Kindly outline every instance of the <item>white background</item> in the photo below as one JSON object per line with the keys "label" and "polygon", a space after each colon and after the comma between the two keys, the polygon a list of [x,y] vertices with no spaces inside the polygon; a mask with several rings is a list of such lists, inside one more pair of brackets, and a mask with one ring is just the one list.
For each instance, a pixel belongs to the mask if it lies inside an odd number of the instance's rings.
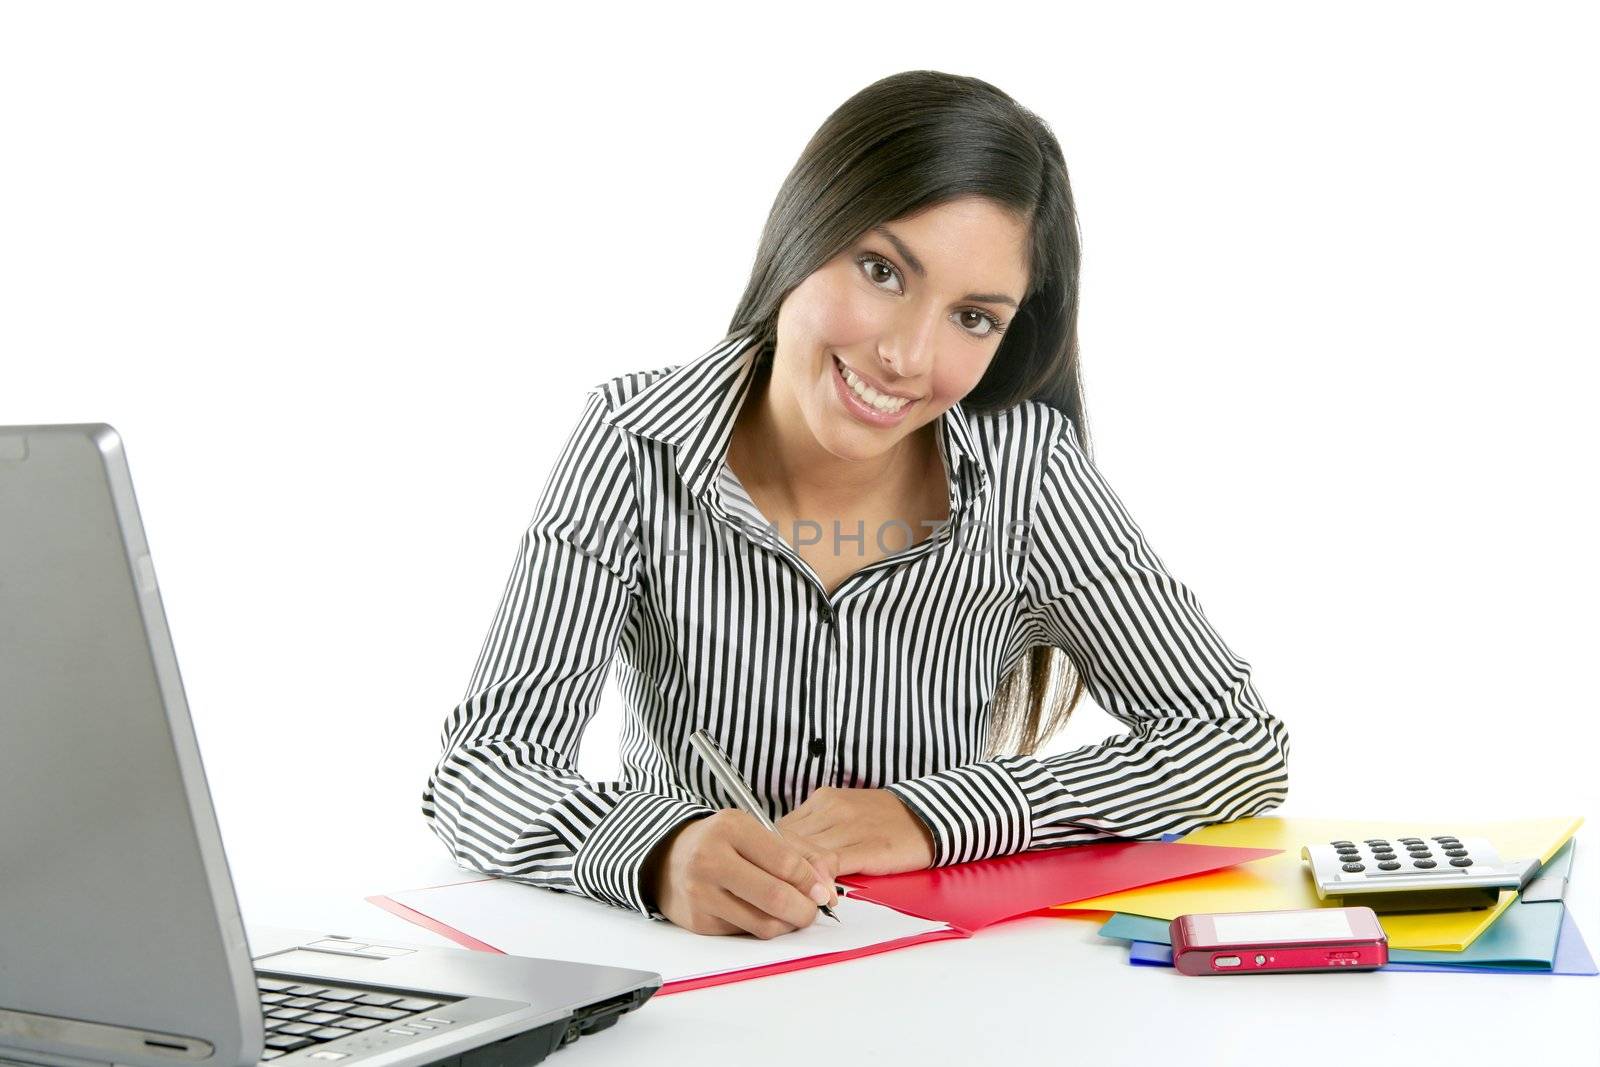
{"label": "white background", "polygon": [[[443,858],[417,810],[444,716],[461,696],[541,484],[592,383],[693,358],[723,336],[774,194],[804,143],[831,110],[879,76],[922,66],[988,79],[1050,122],[1064,149],[1085,238],[1080,339],[1095,458],[1172,572],[1188,583],[1292,736],[1291,797],[1282,814],[1382,819],[1597,814],[1592,404],[1596,385],[1596,23],[1590,7],[1529,4],[887,5],[558,10],[547,4],[6,5],[0,16],[0,424],[108,421],[123,434],[219,816],[240,885],[267,885],[287,848],[340,893],[384,892],[383,861]],[[615,775],[620,701],[610,686],[579,758],[591,778]],[[1086,702],[1048,752],[1097,741],[1119,727]],[[272,830],[285,807],[311,816],[303,832]]]}

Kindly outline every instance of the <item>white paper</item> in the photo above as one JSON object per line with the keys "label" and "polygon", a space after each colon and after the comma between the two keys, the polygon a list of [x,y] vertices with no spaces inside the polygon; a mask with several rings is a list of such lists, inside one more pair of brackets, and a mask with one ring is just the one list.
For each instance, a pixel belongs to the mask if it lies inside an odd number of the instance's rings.
{"label": "white paper", "polygon": [[929,931],[955,929],[948,924],[909,916],[877,904],[841,896],[834,910],[839,923],[820,913],[811,925],[764,941],[750,934],[703,935],[592,899],[497,877],[387,894],[391,899],[508,954],[625,967],[660,973],[664,982],[721,973],[874,945]]}

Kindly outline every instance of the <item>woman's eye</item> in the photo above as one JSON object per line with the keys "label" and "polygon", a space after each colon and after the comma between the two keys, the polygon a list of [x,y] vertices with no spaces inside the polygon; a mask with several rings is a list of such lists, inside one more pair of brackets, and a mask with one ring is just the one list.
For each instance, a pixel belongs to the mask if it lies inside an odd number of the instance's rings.
{"label": "woman's eye", "polygon": [[[864,270],[869,280],[875,285],[887,279],[878,272],[886,272],[888,276],[897,278],[900,274],[895,267],[876,255],[867,254],[859,258],[858,262]],[[897,287],[894,291],[898,293],[902,291]]]}
{"label": "woman's eye", "polygon": [[986,313],[972,309],[966,309],[957,313],[961,316],[975,316],[978,321],[970,324],[976,326],[981,324],[985,327],[982,332],[973,334],[978,337],[986,337],[1000,329],[1000,324],[991,316]]}

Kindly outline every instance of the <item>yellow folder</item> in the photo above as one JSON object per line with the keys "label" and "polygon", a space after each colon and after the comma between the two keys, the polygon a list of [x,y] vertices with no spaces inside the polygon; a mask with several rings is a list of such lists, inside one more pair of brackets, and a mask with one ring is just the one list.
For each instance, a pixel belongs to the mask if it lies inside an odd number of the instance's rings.
{"label": "yellow folder", "polygon": [[[1282,849],[1278,855],[1223,870],[1056,906],[1060,910],[1111,910],[1169,920],[1186,913],[1252,911],[1337,906],[1333,901],[1320,901],[1299,853],[1303,845],[1334,840],[1445,834],[1487,838],[1504,861],[1535,857],[1546,863],[1578,829],[1582,816],[1489,822],[1433,821],[1370,821],[1259,817],[1203,827],[1182,838],[1183,843]],[[1379,915],[1391,948],[1462,951],[1484,932],[1515,898],[1515,891],[1505,890],[1493,908]]]}

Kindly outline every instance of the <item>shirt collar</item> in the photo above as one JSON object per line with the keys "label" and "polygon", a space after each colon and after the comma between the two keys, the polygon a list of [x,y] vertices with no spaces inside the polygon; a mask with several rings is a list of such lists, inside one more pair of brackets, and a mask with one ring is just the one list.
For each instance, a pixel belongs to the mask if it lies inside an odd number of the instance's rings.
{"label": "shirt collar", "polygon": [[[726,339],[694,359],[673,367],[614,408],[606,421],[630,433],[673,445],[678,472],[689,492],[699,498],[714,480],[727,453],[734,423],[751,386],[761,348],[752,336]],[[952,474],[952,509],[964,508],[971,498],[988,487],[988,480],[980,462],[967,415],[958,401],[940,414],[939,436]]]}

